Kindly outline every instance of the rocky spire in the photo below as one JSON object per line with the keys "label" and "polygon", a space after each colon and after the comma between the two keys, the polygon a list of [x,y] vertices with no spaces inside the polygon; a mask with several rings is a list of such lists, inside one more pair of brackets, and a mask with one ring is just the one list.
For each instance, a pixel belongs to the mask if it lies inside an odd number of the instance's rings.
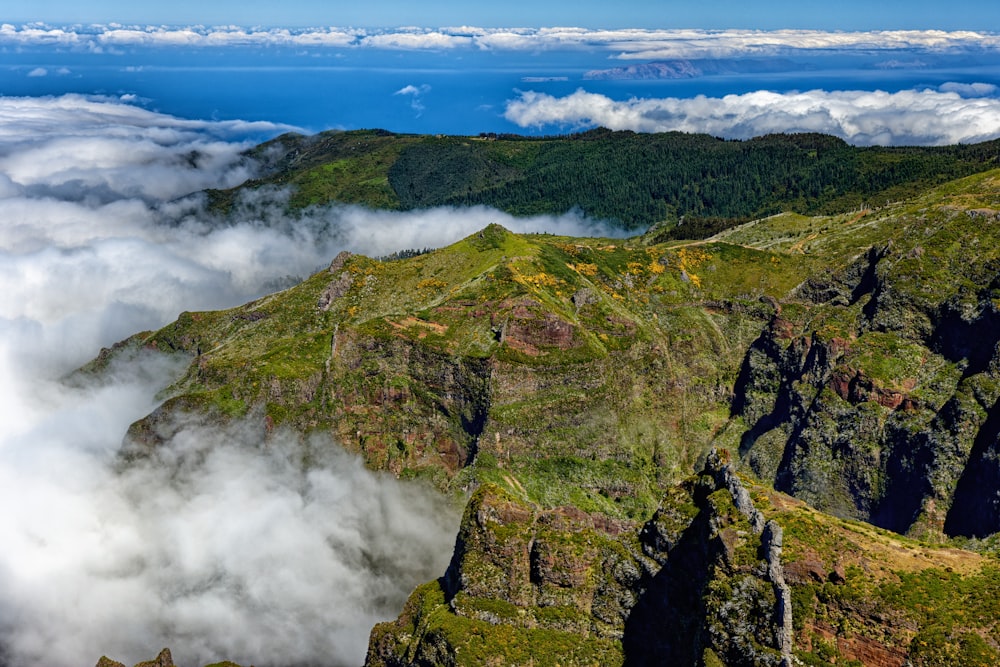
{"label": "rocky spire", "polygon": [[743,485],[734,469],[727,451],[713,449],[707,459],[705,469],[715,478],[717,486],[727,489],[731,494],[735,507],[748,519],[756,534],[760,536],[762,549],[767,568],[767,577],[773,586],[777,601],[774,612],[774,624],[778,647],[782,656],[782,667],[791,667],[793,663],[792,654],[793,632],[792,618],[791,591],[784,577],[784,571],[781,561],[783,541],[783,532],[781,526],[773,520],[767,521],[761,512],[757,510],[748,491]]}

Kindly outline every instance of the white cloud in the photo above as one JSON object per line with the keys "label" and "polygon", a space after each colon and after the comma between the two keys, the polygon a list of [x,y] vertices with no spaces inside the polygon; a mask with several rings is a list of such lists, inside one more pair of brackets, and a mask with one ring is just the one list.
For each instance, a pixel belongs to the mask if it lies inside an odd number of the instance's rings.
{"label": "white cloud", "polygon": [[19,44],[32,44],[66,46],[72,46],[87,41],[87,37],[78,34],[71,29],[39,27],[35,25],[26,25],[18,27],[8,23],[0,24],[0,42]]}
{"label": "white cloud", "polygon": [[440,207],[409,212],[377,211],[354,206],[319,209],[309,212],[310,218],[315,222],[325,218],[331,221],[328,226],[338,230],[343,247],[355,252],[372,256],[382,256],[396,250],[408,248],[442,247],[474,233],[494,222],[518,233],[549,233],[574,236],[622,236],[625,232],[610,227],[600,221],[588,219],[574,212],[558,216],[515,217],[497,210],[481,206],[466,208]]}
{"label": "white cloud", "polygon": [[429,92],[431,88],[428,84],[424,84],[417,86],[411,84],[403,87],[395,92],[394,95],[410,95],[417,96]]}
{"label": "white cloud", "polygon": [[461,35],[451,35],[436,31],[427,32],[404,32],[377,34],[368,36],[360,40],[360,44],[364,46],[382,49],[407,50],[426,50],[453,49],[472,45],[474,39]]}
{"label": "white cloud", "polygon": [[642,29],[598,30],[569,27],[487,29],[467,26],[434,29],[404,28],[392,30],[367,30],[350,28],[264,29],[234,26],[204,27],[123,26],[116,24],[89,26],[85,29],[45,26],[3,24],[0,28],[0,43],[68,46],[95,50],[118,49],[134,46],[186,46],[191,47],[263,45],[326,48],[372,48],[396,50],[448,50],[466,48],[509,51],[590,50],[625,59],[647,60],[748,55],[762,56],[815,51],[895,52],[906,51],[936,52],[1000,50],[1000,35],[995,32],[922,30],[833,32],[814,30],[698,30],[694,29],[646,30]]}
{"label": "white cloud", "polygon": [[[176,376],[183,361],[142,353],[115,366],[108,382],[69,387],[57,379],[129,334],[162,326],[182,311],[231,307],[261,295],[289,276],[303,276],[326,265],[343,248],[374,255],[447,244],[496,221],[516,231],[603,232],[601,225],[574,215],[518,219],[487,209],[432,209],[409,214],[342,206],[319,207],[289,218],[286,191],[266,188],[241,196],[230,219],[212,217],[194,190],[231,185],[254,169],[241,155],[244,137],[264,129],[235,121],[190,122],[112,101],[67,96],[58,98],[0,98],[0,424],[0,646],[5,666],[77,664],[105,654],[132,665],[169,645],[179,664],[205,664],[228,658],[246,664],[360,664],[372,624],[396,616],[413,586],[443,574],[453,545],[458,515],[435,496],[369,471],[327,439],[309,442],[281,433],[264,442],[260,419],[218,427],[192,417],[175,422],[174,433],[148,463],[114,464],[128,425],[157,407],[156,393]],[[302,470],[304,447],[317,465]]]}
{"label": "white cloud", "polygon": [[29,77],[44,77],[48,75],[48,69],[41,67],[36,67],[30,71],[27,75]]}
{"label": "white cloud", "polygon": [[651,60],[694,57],[721,58],[739,55],[763,56],[815,51],[915,51],[938,52],[990,49],[1000,48],[1000,34],[964,31],[949,32],[933,30],[837,32],[813,30],[776,30],[772,31],[740,30],[709,31],[705,30],[666,30],[662,31],[612,31],[596,35],[600,42],[610,49],[618,49],[620,59]]}
{"label": "white cloud", "polygon": [[[793,132],[820,132],[838,136],[856,145],[938,145],[980,141],[1000,137],[1000,100],[993,97],[967,98],[953,91],[968,86],[958,86],[951,91],[909,90],[892,93],[877,91],[813,91],[782,93],[762,91],[716,98],[709,97],[617,100],[582,90],[560,98],[532,91],[521,93],[519,98],[508,102],[504,117],[523,127],[551,126],[577,128],[601,126],[611,129],[647,132],[677,131],[703,133],[728,138],[747,138],[770,133]],[[980,95],[990,94],[987,84],[971,87]]]}
{"label": "white cloud", "polygon": [[994,84],[984,83],[970,83],[972,84],[950,82],[941,85],[938,89],[943,92],[952,92],[966,98],[985,97],[996,97],[1000,92],[1000,88]]}
{"label": "white cloud", "polygon": [[424,111],[426,107],[423,102],[423,95],[427,93],[431,90],[431,86],[424,84],[417,86],[410,84],[396,91],[394,95],[410,96],[410,107],[419,114]]}
{"label": "white cloud", "polygon": [[[261,138],[296,128],[265,122],[226,121],[220,122],[192,121],[168,116],[103,98],[68,95],[55,98],[0,98],[0,171],[18,185],[52,192],[65,199],[72,188],[102,198],[127,196],[166,199],[209,187],[228,187],[248,178],[250,166],[239,154],[253,141],[234,143],[232,139]],[[232,168],[228,171],[220,169],[224,164]]]}
{"label": "white cloud", "polygon": [[[0,498],[7,509],[0,521],[0,589],[0,637],[7,665],[74,664],[107,654],[132,665],[169,645],[180,664],[205,664],[226,658],[245,664],[360,664],[370,628],[377,622],[395,616],[414,586],[444,573],[457,524],[456,510],[424,489],[367,471],[359,460],[328,440],[303,441],[287,433],[266,438],[259,419],[219,427],[198,419],[179,419],[170,425],[173,435],[148,459],[117,470],[111,463],[127,423],[155,407],[154,389],[173,374],[169,360],[147,356],[119,366],[112,384],[74,388],[31,382],[32,397],[19,401],[19,431],[0,434]],[[299,464],[307,456],[314,463],[306,470]]]}

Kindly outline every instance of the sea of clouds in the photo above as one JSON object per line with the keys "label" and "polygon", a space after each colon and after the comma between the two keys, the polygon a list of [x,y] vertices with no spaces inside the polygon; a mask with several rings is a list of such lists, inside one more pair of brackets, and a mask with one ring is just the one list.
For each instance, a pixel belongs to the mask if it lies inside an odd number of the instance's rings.
{"label": "sea of clouds", "polygon": [[456,26],[434,28],[416,27],[385,29],[326,27],[300,29],[229,26],[159,26],[111,24],[60,26],[40,24],[13,25],[0,23],[0,44],[27,46],[56,46],[93,51],[141,46],[172,47],[269,46],[307,48],[385,49],[407,51],[472,49],[503,52],[522,51],[588,50],[607,53],[610,57],[627,60],[651,60],[669,58],[707,58],[782,55],[813,52],[891,52],[916,51],[932,53],[979,53],[1000,48],[1000,33],[987,31],[897,30],[841,31],[789,29],[783,30],[626,29],[600,30],[575,27],[503,28]]}
{"label": "sea of clouds", "polygon": [[746,139],[772,133],[817,132],[837,136],[854,145],[944,145],[979,142],[1000,137],[1000,89],[989,83],[960,84],[947,83],[935,88],[894,92],[876,91],[835,91],[815,90],[781,93],[764,90],[721,97],[613,99],[605,95],[579,90],[562,98],[529,90],[507,103],[505,118],[522,127],[558,127],[573,129],[601,126],[611,129],[644,132],[678,131],[704,133],[731,139]]}
{"label": "sea of clouds", "polygon": [[129,424],[156,409],[159,393],[187,361],[145,352],[120,361],[102,379],[64,381],[65,376],[119,339],[169,323],[182,311],[235,306],[322,268],[343,248],[376,256],[403,249],[443,246],[496,221],[515,230],[581,234],[607,231],[577,216],[518,219],[487,209],[433,209],[406,214],[337,206],[318,208],[290,218],[284,211],[285,191],[265,190],[239,200],[235,216],[221,220],[207,213],[201,189],[237,186],[260,168],[243,153],[257,141],[291,129],[266,123],[190,121],[152,112],[117,100],[70,95],[47,98],[0,98],[0,505],[0,663],[12,666],[93,664],[103,653],[129,664],[152,657],[167,645],[181,664],[204,664],[224,659],[250,664],[360,664],[370,628],[378,621],[395,617],[414,586],[442,575],[453,548],[459,510],[433,492],[367,471],[358,459],[321,440],[280,433],[265,441],[253,423],[217,427],[191,416],[174,425],[178,433],[149,459],[124,466],[118,452]]}

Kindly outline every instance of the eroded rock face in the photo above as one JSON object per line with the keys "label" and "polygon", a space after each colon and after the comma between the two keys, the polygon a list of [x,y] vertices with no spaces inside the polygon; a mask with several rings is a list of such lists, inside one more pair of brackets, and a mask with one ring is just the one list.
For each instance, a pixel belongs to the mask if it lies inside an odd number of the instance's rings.
{"label": "eroded rock face", "polygon": [[567,350],[580,344],[576,337],[576,327],[569,322],[546,310],[537,302],[531,299],[519,299],[519,300],[501,304],[500,308],[504,319],[501,337],[501,341],[518,351],[531,356],[540,356],[548,348]]}
{"label": "eroded rock face", "polygon": [[398,473],[406,466],[441,466],[450,473],[457,471],[473,457],[489,408],[492,365],[488,359],[463,358],[441,353],[405,339],[377,339],[342,331],[336,338],[336,354],[329,378],[321,389],[334,431],[345,446],[362,454],[370,467]]}
{"label": "eroded rock face", "polygon": [[999,431],[995,407],[1000,396],[1000,326],[991,290],[933,298],[918,293],[906,271],[916,270],[906,262],[925,261],[922,254],[901,254],[892,244],[870,250],[839,274],[807,281],[797,291],[828,317],[837,317],[846,335],[823,335],[806,322],[777,311],[768,327],[747,351],[734,394],[733,413],[747,422],[739,453],[758,475],[783,490],[839,516],[863,519],[895,531],[920,535],[985,535],[1000,529],[1000,504],[979,503],[1000,491],[991,445]]}
{"label": "eroded rock face", "polygon": [[[826,517],[794,499],[749,482],[733,470],[726,453],[712,454],[700,474],[665,490],[659,510],[645,523],[613,525],[575,508],[543,509],[524,501],[517,492],[486,484],[475,493],[465,513],[450,567],[442,578],[417,588],[398,619],[376,626],[370,637],[367,666],[524,664],[543,658],[564,665],[682,665],[786,667],[797,664],[838,664],[855,661],[866,667],[942,664],[941,657],[966,645],[975,647],[978,664],[995,664],[1000,654],[981,634],[994,620],[981,614],[968,626],[955,621],[957,596],[981,596],[997,588],[995,569],[987,558],[954,549],[913,546],[874,528]],[[955,585],[912,596],[909,587],[936,586],[947,580]]]}
{"label": "eroded rock face", "polygon": [[[155,659],[138,663],[133,667],[176,667],[173,661],[171,653],[168,648],[164,648]],[[98,661],[96,667],[125,667],[124,664],[111,659],[103,655]]]}
{"label": "eroded rock face", "polygon": [[[643,526],[608,522],[572,508],[544,510],[528,505],[493,485],[479,489],[467,508],[450,567],[443,578],[416,591],[398,621],[377,626],[372,634],[367,665],[488,664],[491,660],[520,664],[531,655],[559,655],[561,664],[697,664],[714,656],[728,665],[789,665],[791,646],[790,597],[781,591],[780,528],[754,526],[735,503],[726,478],[732,469],[717,461],[701,476],[669,491],[656,515]],[[732,477],[728,483],[739,490],[743,509],[756,512],[744,488]]]}

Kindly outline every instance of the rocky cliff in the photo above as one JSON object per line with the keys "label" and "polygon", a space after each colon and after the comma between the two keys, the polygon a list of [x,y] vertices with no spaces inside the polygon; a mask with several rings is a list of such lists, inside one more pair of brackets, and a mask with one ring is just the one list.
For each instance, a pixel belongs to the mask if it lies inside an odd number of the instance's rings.
{"label": "rocky cliff", "polygon": [[[672,664],[787,664],[791,656],[808,664],[991,664],[1000,643],[991,602],[998,574],[989,558],[927,544],[948,541],[989,551],[1000,528],[1000,382],[1000,280],[1000,172],[990,172],[942,186],[911,201],[829,217],[774,216],[725,231],[708,241],[657,243],[655,237],[618,240],[515,235],[495,225],[442,250],[388,263],[346,253],[302,284],[233,310],[187,314],[158,332],[139,334],[125,344],[190,355],[191,364],[158,411],[132,426],[122,460],[143,456],[168,434],[173,412],[192,410],[224,419],[247,418],[265,433],[281,426],[329,435],[329,444],[358,452],[370,466],[471,497],[447,574],[417,590],[398,621],[375,628],[369,654],[370,664],[477,664],[526,662]],[[728,465],[707,454],[714,448],[732,452]]]}
{"label": "rocky cliff", "polygon": [[[995,235],[1000,215],[992,207],[998,203],[997,182],[991,178],[956,187],[945,196],[914,202],[893,219],[896,227],[836,271],[810,276],[790,294],[746,354],[734,394],[732,413],[745,424],[738,451],[761,478],[836,515],[858,517],[895,531],[927,536],[958,535],[982,537],[1000,530],[996,458],[998,427],[1000,317],[997,308],[998,268]],[[977,203],[971,211],[956,203]],[[866,215],[853,224],[863,227]]]}
{"label": "rocky cliff", "polygon": [[713,454],[702,474],[671,489],[652,518],[641,525],[615,522],[568,507],[544,510],[492,485],[481,487],[470,501],[457,540],[453,562],[443,578],[417,590],[399,620],[374,628],[367,665],[481,665],[495,659],[509,664],[679,664],[790,665],[792,632],[788,589],[782,577],[780,529],[773,521],[766,524],[730,467]]}
{"label": "rocky cliff", "polygon": [[642,523],[613,522],[569,508],[543,509],[493,485],[481,486],[468,505],[446,575],[415,590],[398,620],[376,626],[371,635],[367,666],[521,664],[552,665],[837,665],[988,665],[996,662],[997,606],[967,607],[971,599],[981,602],[1000,592],[1000,572],[994,560],[956,549],[930,547],[860,523],[834,519],[784,495],[744,481],[723,455],[710,455],[702,472],[667,490],[651,519]]}

